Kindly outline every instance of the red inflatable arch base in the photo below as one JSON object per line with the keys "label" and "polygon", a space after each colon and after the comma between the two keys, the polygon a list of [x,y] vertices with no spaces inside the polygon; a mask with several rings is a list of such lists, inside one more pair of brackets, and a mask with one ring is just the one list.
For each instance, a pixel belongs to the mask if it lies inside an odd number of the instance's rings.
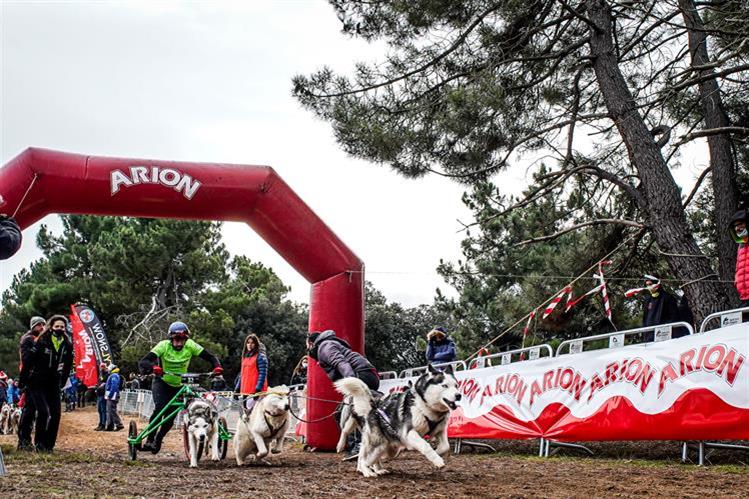
{"label": "red inflatable arch base", "polygon": [[[314,330],[333,329],[357,351],[364,352],[364,318],[363,263],[270,167],[257,166],[178,162],[96,157],[30,148],[6,164],[0,171],[0,195],[6,201],[3,212],[12,213],[18,208],[16,218],[23,229],[50,213],[240,221],[245,222],[276,250],[292,266],[311,283],[309,329]],[[326,418],[319,422],[307,425],[308,445],[324,450],[333,450],[339,432],[333,418]],[[322,369],[313,361],[309,364],[308,393],[311,398],[340,400]],[[322,419],[335,410],[335,403],[307,400],[307,420]]]}

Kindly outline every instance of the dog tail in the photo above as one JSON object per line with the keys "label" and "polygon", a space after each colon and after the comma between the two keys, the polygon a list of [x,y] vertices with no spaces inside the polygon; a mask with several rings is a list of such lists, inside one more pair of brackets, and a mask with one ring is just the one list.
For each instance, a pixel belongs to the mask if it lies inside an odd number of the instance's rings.
{"label": "dog tail", "polygon": [[366,417],[372,409],[372,398],[370,390],[365,383],[357,378],[349,377],[340,380],[335,383],[336,390],[346,396],[352,397],[353,401],[353,410],[356,415],[362,417]]}

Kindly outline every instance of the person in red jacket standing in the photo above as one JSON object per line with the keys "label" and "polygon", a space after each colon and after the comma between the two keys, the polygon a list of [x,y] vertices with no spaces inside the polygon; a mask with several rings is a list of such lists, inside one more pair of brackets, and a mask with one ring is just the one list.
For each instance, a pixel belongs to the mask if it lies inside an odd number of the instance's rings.
{"label": "person in red jacket standing", "polygon": [[738,248],[735,279],[735,285],[738,292],[742,307],[749,306],[749,232],[747,228],[747,215],[746,210],[740,210],[734,214],[730,224],[729,229],[734,239],[738,244]]}
{"label": "person in red jacket standing", "polygon": [[[268,370],[268,363],[265,346],[260,341],[258,337],[251,333],[246,337],[241,360],[241,371],[236,383],[235,390],[243,396],[253,395],[268,390],[268,382],[267,378]],[[245,402],[245,406],[249,412],[254,406],[256,401],[256,397],[249,397]]]}

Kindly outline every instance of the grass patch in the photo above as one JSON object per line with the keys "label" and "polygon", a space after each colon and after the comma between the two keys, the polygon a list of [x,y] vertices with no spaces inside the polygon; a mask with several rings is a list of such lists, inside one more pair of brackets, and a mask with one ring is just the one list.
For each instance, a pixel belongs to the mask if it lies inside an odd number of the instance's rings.
{"label": "grass patch", "polygon": [[90,454],[79,452],[58,451],[51,453],[39,453],[27,451],[18,451],[13,445],[5,444],[0,447],[2,449],[3,455],[7,463],[59,464],[82,463],[94,463],[101,460]]}

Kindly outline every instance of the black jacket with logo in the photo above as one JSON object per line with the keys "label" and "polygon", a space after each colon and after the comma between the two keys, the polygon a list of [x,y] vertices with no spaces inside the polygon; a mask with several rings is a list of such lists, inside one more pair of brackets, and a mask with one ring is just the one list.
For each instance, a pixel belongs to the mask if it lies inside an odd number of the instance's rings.
{"label": "black jacket with logo", "polygon": [[56,385],[59,389],[64,386],[73,363],[73,345],[67,334],[63,333],[63,340],[60,346],[59,350],[55,350],[52,340],[52,332],[48,331],[41,334],[35,343],[28,359],[24,359],[20,379],[27,381],[29,388],[42,388]]}

